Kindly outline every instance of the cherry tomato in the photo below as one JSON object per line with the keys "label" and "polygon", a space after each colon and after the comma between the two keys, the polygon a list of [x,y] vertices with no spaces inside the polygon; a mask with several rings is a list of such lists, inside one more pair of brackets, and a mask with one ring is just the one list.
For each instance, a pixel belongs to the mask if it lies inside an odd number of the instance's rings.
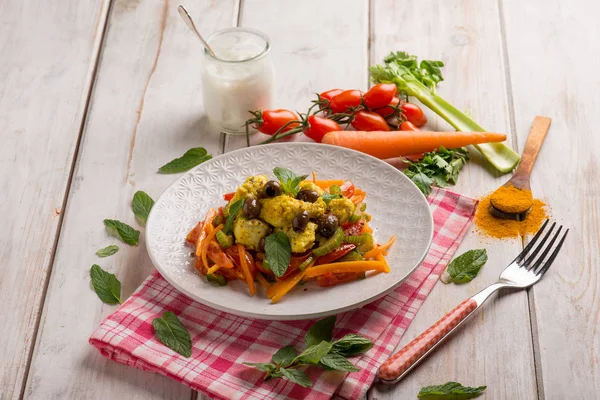
{"label": "cherry tomato", "polygon": [[[262,120],[258,124],[257,129],[261,132],[270,135],[274,134],[283,126],[290,121],[299,120],[299,116],[295,112],[283,109],[279,109],[275,110],[269,110],[263,111],[261,116]],[[286,127],[283,131],[284,132],[299,126],[299,123],[292,123]]]}
{"label": "cherry tomato", "polygon": [[330,263],[342,257],[357,247],[353,244],[341,244],[338,248],[331,252],[325,255],[318,258],[315,265],[326,264]]}
{"label": "cherry tomato", "polygon": [[396,94],[397,89],[395,84],[378,84],[374,86],[365,93],[363,97],[365,106],[372,110],[384,107],[391,103]]}
{"label": "cherry tomato", "polygon": [[258,260],[257,260],[255,264],[255,267],[261,272],[266,275],[273,276],[274,276],[274,273],[269,269],[265,268],[262,261]]}
{"label": "cherry tomato", "polygon": [[365,221],[362,219],[358,220],[360,221],[354,223],[350,223],[348,222],[342,225],[342,229],[343,229],[346,236],[357,236],[362,234],[364,229]]}
{"label": "cherry tomato", "polygon": [[330,107],[333,113],[341,113],[346,112],[348,108],[352,107],[356,107],[360,105],[362,100],[362,92],[358,90],[346,90],[335,96],[331,99],[330,103]]}
{"label": "cherry tomato", "polygon": [[351,272],[349,273],[342,273],[338,274],[328,273],[318,277],[317,282],[318,285],[324,287],[333,286],[342,283],[353,281],[359,278],[363,274],[359,272]]}
{"label": "cherry tomato", "polygon": [[[331,102],[332,98],[339,94],[343,92],[343,90],[341,89],[331,89],[320,94],[319,97],[322,100],[327,100],[328,104]],[[321,108],[325,108],[325,105],[322,105]]]}
{"label": "cherry tomato", "polygon": [[306,252],[306,253],[299,255],[292,255],[290,261],[290,265],[289,263],[288,268],[285,273],[280,277],[276,279],[281,280],[282,280],[287,278],[292,275],[295,274],[301,264],[309,258],[311,254],[311,252]]}
{"label": "cherry tomato", "polygon": [[420,129],[418,128],[412,123],[408,121],[403,121],[399,127],[399,130],[404,131],[419,131]]}
{"label": "cherry tomato", "polygon": [[386,118],[394,114],[398,105],[400,101],[397,97],[394,97],[390,103],[385,107],[374,110],[374,112],[375,112],[385,118]]}
{"label": "cherry tomato", "polygon": [[200,221],[188,234],[186,238],[187,242],[195,245],[196,244],[202,230],[203,226],[203,221]]}
{"label": "cherry tomato", "polygon": [[356,130],[363,131],[389,131],[390,128],[384,118],[378,114],[374,112],[368,111],[358,111],[354,116],[354,118],[351,124]]}
{"label": "cherry tomato", "polygon": [[401,105],[402,113],[409,122],[413,124],[417,127],[420,127],[426,124],[427,119],[423,112],[419,106],[412,103],[405,103]]}
{"label": "cherry tomato", "polygon": [[[233,261],[235,265],[241,268],[241,264],[238,249],[235,245],[226,249],[225,252]],[[245,253],[246,264],[251,272],[252,275],[254,276],[256,272],[255,262],[251,254],[246,250]]]}
{"label": "cherry tomato", "polygon": [[332,120],[323,117],[313,116],[308,117],[308,128],[304,129],[304,134],[308,137],[319,143],[321,142],[325,134],[329,132],[342,130],[338,123]]}
{"label": "cherry tomato", "polygon": [[235,193],[236,192],[233,192],[229,193],[223,194],[223,198],[225,201],[229,201],[234,197]]}
{"label": "cherry tomato", "polygon": [[349,198],[353,196],[355,190],[355,186],[352,182],[348,181],[345,181],[340,187],[343,196],[347,198]]}

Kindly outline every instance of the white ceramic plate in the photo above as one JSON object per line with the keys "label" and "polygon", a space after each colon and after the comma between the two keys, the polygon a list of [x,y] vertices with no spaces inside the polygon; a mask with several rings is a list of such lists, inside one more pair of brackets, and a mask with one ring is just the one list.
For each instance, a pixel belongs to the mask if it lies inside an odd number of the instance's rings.
{"label": "white ceramic plate", "polygon": [[[219,156],[187,172],[164,191],[154,206],[147,221],[146,239],[149,255],[159,272],[175,287],[193,299],[211,307],[237,315],[263,319],[288,320],[318,318],[360,307],[384,295],[402,283],[421,262],[429,249],[433,233],[433,220],[427,201],[415,185],[401,172],[384,162],[356,151],[321,144],[287,143],[245,148]],[[321,288],[312,283],[297,287],[276,304],[271,304],[261,287],[255,297],[250,296],[244,283],[236,280],[225,287],[214,287],[195,272],[190,254],[192,250],[185,242],[186,235],[205,215],[208,209],[224,205],[222,194],[234,191],[250,175],[266,174],[273,178],[272,171],[275,166],[286,167],[298,174],[310,174],[314,169],[319,179],[348,179],[367,192],[367,209],[373,218],[371,223],[376,241],[381,244],[394,235],[397,239],[387,257],[392,272],[329,288]]]}

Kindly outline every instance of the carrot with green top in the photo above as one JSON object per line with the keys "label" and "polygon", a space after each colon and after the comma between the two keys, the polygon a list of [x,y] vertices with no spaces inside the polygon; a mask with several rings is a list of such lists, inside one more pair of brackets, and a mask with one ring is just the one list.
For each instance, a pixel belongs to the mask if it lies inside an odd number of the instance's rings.
{"label": "carrot with green top", "polygon": [[325,134],[322,143],[324,143],[357,150],[381,159],[385,159],[416,154],[433,151],[442,147],[452,149],[470,145],[494,142],[501,142],[507,139],[505,134],[488,132],[443,132],[421,131],[416,132],[410,131],[373,131],[369,132],[363,131],[336,131]]}

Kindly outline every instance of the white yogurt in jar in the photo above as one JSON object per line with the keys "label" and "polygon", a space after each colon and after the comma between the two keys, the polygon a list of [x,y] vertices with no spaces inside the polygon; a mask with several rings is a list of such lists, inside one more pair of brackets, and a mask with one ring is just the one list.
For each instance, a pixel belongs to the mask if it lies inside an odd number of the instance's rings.
{"label": "white yogurt in jar", "polygon": [[221,131],[231,134],[245,134],[245,122],[253,116],[248,112],[260,109],[265,110],[272,106],[274,90],[274,67],[269,53],[270,47],[268,38],[260,32],[244,28],[233,28],[217,32],[207,41],[217,57],[211,56],[206,50],[202,73],[202,87],[204,108],[210,122],[215,127]]}

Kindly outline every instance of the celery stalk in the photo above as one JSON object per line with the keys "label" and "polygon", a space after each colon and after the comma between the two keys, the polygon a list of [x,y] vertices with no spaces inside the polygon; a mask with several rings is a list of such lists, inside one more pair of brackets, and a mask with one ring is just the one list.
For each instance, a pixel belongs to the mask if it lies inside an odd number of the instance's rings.
{"label": "celery stalk", "polygon": [[[425,105],[445,120],[458,131],[484,132],[483,128],[466,115],[435,93],[436,84],[443,80],[440,69],[444,64],[440,61],[429,61],[425,60],[418,64],[416,57],[403,52],[395,52],[385,58],[385,65],[373,65],[370,69],[372,80],[377,83],[395,83],[399,90],[405,91],[409,95],[417,98]],[[486,143],[475,146],[488,161],[499,171],[503,173],[511,172],[519,162],[520,156],[510,148],[502,143]]]}

